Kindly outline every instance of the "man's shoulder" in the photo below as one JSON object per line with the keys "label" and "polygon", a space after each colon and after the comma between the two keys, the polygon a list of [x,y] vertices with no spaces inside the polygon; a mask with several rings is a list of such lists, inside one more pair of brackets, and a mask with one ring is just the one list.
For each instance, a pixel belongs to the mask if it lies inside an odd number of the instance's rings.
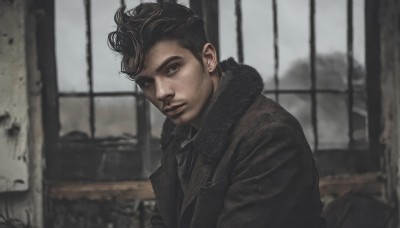
{"label": "man's shoulder", "polygon": [[262,95],[261,95],[256,98],[252,104],[238,121],[234,130],[232,133],[232,140],[237,142],[239,141],[246,142],[246,144],[252,144],[267,140],[272,137],[274,138],[278,137],[292,137],[300,140],[299,143],[306,144],[306,140],[301,126],[297,119],[280,105],[276,102]]}
{"label": "man's shoulder", "polygon": [[295,117],[286,110],[278,103],[268,98],[263,95],[258,95],[250,107],[246,111],[240,120],[239,119],[238,125],[242,123],[246,124],[247,126],[266,125],[274,125],[278,124],[283,125],[289,125],[289,126],[299,124]]}

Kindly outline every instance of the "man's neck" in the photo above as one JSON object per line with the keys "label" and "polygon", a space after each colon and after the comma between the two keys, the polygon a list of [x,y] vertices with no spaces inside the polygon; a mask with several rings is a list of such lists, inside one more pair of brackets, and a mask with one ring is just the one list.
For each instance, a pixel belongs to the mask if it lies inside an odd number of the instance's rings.
{"label": "man's neck", "polygon": [[200,131],[199,130],[203,124],[205,117],[209,111],[210,107],[211,109],[211,105],[213,98],[212,100],[213,95],[214,97],[215,91],[210,97],[202,111],[196,120],[195,120],[190,124],[196,131]]}
{"label": "man's neck", "polygon": [[220,83],[224,75],[220,76],[218,75],[214,75],[211,79],[213,82],[214,87],[212,95],[210,97],[207,102],[206,106],[204,107],[202,112],[196,120],[191,123],[191,125],[197,132],[201,128],[208,113],[216,99],[219,93],[217,92],[220,88]]}

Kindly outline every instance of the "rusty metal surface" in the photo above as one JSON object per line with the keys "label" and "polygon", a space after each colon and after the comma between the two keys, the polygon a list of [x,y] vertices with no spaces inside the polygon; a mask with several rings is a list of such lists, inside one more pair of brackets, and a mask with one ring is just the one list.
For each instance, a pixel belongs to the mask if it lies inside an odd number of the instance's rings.
{"label": "rusty metal surface", "polygon": [[378,169],[382,148],[379,139],[381,132],[381,117],[382,119],[381,110],[381,103],[382,95],[381,86],[376,86],[381,84],[381,65],[380,58],[381,54],[380,39],[379,6],[379,2],[374,0],[365,0],[365,20],[366,64],[366,87],[367,101],[368,123],[368,132],[370,152],[371,161],[376,171]]}
{"label": "rusty metal surface", "polygon": [[95,138],[95,105],[93,93],[93,68],[92,47],[92,33],[91,29],[92,25],[91,20],[91,0],[84,0],[85,15],[86,29],[86,52],[87,72],[87,76],[89,91],[89,116],[90,130],[90,134],[91,138]]}
{"label": "rusty metal surface", "polygon": [[237,52],[239,64],[244,62],[243,45],[243,40],[242,21],[242,11],[241,0],[235,0],[235,7],[236,23],[236,27],[237,45]]}
{"label": "rusty metal surface", "polygon": [[278,39],[279,35],[278,26],[278,15],[277,4],[277,0],[273,0],[272,2],[273,20],[273,31],[274,37],[273,35],[274,59],[274,79],[275,93],[274,91],[276,101],[279,102],[279,43]]}
{"label": "rusty metal surface", "polygon": [[354,104],[353,95],[353,64],[353,10],[353,0],[347,0],[347,59],[348,67],[347,65],[348,71],[347,76],[348,92],[349,90],[348,97],[348,123],[349,127],[348,131],[349,143],[349,148],[353,147],[354,142],[353,131],[353,120],[352,116],[353,112],[353,102]]}
{"label": "rusty metal surface", "polygon": [[313,146],[314,151],[318,150],[318,128],[317,124],[318,124],[317,114],[316,81],[316,67],[315,63],[316,59],[316,45],[315,22],[315,0],[311,0],[309,1],[310,7],[310,12],[309,19],[310,27],[309,32],[310,30],[310,36],[309,40],[310,44],[310,68],[311,90],[311,94],[310,92],[311,100],[311,119],[314,137],[314,148]]}

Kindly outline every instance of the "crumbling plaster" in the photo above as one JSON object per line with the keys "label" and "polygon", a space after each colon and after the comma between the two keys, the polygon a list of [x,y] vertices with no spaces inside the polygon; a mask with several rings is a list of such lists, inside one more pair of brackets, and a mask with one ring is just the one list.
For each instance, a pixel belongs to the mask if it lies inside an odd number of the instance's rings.
{"label": "crumbling plaster", "polygon": [[29,125],[28,114],[27,75],[27,71],[25,53],[25,26],[24,4],[20,4],[12,1],[0,1],[0,76],[1,80],[0,87],[0,152],[0,192],[20,191],[27,190],[29,186],[28,181],[28,129]]}
{"label": "crumbling plaster", "polygon": [[[384,147],[386,173],[388,177],[387,188],[387,192],[388,202],[398,210],[398,220],[400,220],[399,200],[400,198],[400,149],[400,2],[396,0],[382,0],[380,3],[380,27],[381,53],[380,57],[381,69],[381,76],[382,106],[382,129],[380,141]],[[400,227],[399,221],[397,227]]]}
{"label": "crumbling plaster", "polygon": [[37,65],[35,22],[35,12],[31,0],[0,0],[0,121],[0,213],[11,219],[17,219],[35,228],[43,227],[43,181],[42,177],[43,169],[43,159],[42,150],[43,142],[41,94],[41,80]]}

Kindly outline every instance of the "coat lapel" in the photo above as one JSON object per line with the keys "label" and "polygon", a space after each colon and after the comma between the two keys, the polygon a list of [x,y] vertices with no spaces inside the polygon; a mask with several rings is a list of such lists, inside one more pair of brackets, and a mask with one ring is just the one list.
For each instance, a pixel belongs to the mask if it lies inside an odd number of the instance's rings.
{"label": "coat lapel", "polygon": [[158,170],[152,174],[150,178],[157,201],[157,205],[160,213],[162,217],[169,227],[177,227],[177,210],[176,212],[177,204],[177,193],[179,181],[176,170],[177,170],[177,164],[174,156],[170,156],[173,154],[168,153],[164,158],[162,164]]}
{"label": "coat lapel", "polygon": [[184,195],[182,206],[181,214],[180,217],[184,215],[185,212],[188,207],[196,198],[197,194],[198,194],[200,189],[205,186],[212,172],[212,165],[205,163],[204,164],[204,159],[201,153],[200,153],[194,165],[188,186]]}
{"label": "coat lapel", "polygon": [[263,83],[261,77],[255,69],[245,65],[240,65],[231,58],[220,63],[222,69],[228,77],[230,77],[225,87],[220,93],[216,99],[209,112],[205,117],[203,125],[199,131],[195,141],[195,148],[204,155],[205,163],[213,164],[217,163],[224,152],[227,145],[229,144],[232,133],[236,123],[250,105],[261,92],[263,88]]}
{"label": "coat lapel", "polygon": [[207,182],[210,178],[215,167],[230,141],[231,134],[237,121],[254,100],[257,95],[259,95],[263,87],[263,82],[256,70],[248,66],[237,64],[233,59],[229,59],[221,63],[222,70],[231,77],[226,86],[216,99],[205,119],[203,127],[199,131],[194,142],[194,148],[198,154],[184,198],[180,217],[182,217],[190,205],[196,198],[201,188],[207,185]]}

